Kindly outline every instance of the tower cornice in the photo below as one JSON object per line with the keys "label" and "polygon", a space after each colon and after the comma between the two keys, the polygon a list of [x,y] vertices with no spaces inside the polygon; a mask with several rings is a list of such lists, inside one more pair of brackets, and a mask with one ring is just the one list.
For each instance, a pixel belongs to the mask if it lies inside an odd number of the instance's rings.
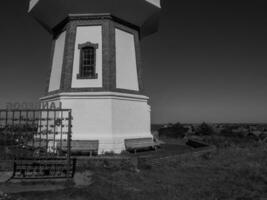
{"label": "tower cornice", "polygon": [[57,33],[58,31],[62,31],[68,22],[72,21],[76,21],[78,20],[82,21],[95,20],[111,20],[118,23],[133,29],[139,32],[140,32],[140,28],[137,26],[122,19],[113,15],[110,13],[99,13],[93,14],[87,13],[89,14],[70,14],[61,22],[54,28],[53,29],[52,33]]}
{"label": "tower cornice", "polygon": [[[29,6],[29,14],[33,16],[45,29],[51,33],[54,28],[71,15],[75,15],[74,17],[84,18],[91,19],[98,17],[103,18],[108,18],[112,17],[113,19],[117,18],[121,21],[127,22],[127,26],[131,25],[132,29],[134,26],[139,28],[140,32],[141,38],[145,37],[157,31],[160,11],[161,11],[160,0],[63,0],[31,0]],[[111,13],[112,15],[107,15],[104,13]],[[92,13],[91,16],[86,13]]]}

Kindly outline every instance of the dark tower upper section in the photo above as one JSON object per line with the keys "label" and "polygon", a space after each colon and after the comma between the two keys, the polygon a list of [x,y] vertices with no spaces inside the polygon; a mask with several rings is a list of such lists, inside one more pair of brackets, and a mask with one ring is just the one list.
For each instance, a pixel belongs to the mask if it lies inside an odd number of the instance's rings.
{"label": "dark tower upper section", "polygon": [[157,31],[160,9],[160,0],[30,0],[29,13],[48,31],[53,35],[53,43],[51,61],[51,69],[47,84],[46,95],[51,95],[60,93],[81,92],[117,92],[137,94],[143,94],[142,73],[140,43],[141,39]]}
{"label": "dark tower upper section", "polygon": [[142,38],[148,35],[157,31],[160,9],[160,0],[31,0],[29,7],[29,13],[41,24],[49,31],[50,31],[59,24],[70,14],[86,14],[109,13],[116,17],[120,19],[136,26],[140,27],[140,34]]}

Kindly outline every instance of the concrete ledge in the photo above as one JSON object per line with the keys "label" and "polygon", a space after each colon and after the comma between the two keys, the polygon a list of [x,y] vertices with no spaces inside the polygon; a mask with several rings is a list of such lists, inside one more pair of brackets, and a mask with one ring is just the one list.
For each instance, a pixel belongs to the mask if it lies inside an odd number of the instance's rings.
{"label": "concrete ledge", "polygon": [[150,98],[149,97],[142,95],[129,94],[125,93],[111,92],[70,92],[68,93],[62,93],[51,95],[49,95],[45,97],[40,98],[41,101],[52,100],[69,99],[73,99],[77,98],[81,99],[82,98],[88,99],[93,98],[97,98],[120,99],[139,100],[146,101]]}

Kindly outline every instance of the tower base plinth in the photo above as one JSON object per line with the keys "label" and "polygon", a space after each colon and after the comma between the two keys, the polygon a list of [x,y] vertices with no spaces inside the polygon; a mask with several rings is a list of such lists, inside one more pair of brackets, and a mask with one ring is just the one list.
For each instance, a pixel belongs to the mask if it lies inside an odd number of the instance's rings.
{"label": "tower base plinth", "polygon": [[121,93],[107,92],[90,92],[86,93],[62,93],[41,98],[41,102],[49,105],[53,104],[57,106],[60,106],[65,109],[72,109],[72,114],[73,118],[72,125],[72,140],[86,140],[91,141],[99,140],[99,146],[98,153],[101,154],[108,152],[120,153],[125,150],[125,145],[124,143],[125,139],[148,138],[152,138],[150,127],[150,114],[151,110],[148,104],[148,97],[141,95],[137,95]]}

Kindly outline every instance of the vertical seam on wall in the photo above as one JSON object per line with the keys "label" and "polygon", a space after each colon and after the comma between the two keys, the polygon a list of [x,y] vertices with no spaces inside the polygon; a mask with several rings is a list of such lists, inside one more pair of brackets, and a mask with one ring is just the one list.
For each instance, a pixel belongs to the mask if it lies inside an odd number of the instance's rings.
{"label": "vertical seam on wall", "polygon": [[69,35],[70,34],[69,31],[69,24],[65,25],[67,26],[66,30],[65,43],[63,57],[62,70],[61,74],[60,87],[60,91],[63,91],[64,89],[64,83],[65,79],[66,67],[67,51],[68,46],[69,47],[68,43]]}
{"label": "vertical seam on wall", "polygon": [[110,34],[111,40],[111,44],[110,48],[111,48],[110,50],[112,54],[110,56],[112,60],[111,61],[111,75],[110,73],[111,79],[111,91],[116,90],[117,86],[117,81],[116,83],[117,78],[116,73],[116,43],[115,26],[114,22],[112,20],[111,23]]}
{"label": "vertical seam on wall", "polygon": [[69,90],[72,86],[73,69],[74,59],[75,48],[76,42],[77,24],[71,21],[69,25],[69,30],[68,47],[66,51],[66,58],[65,73],[65,77],[64,81],[63,90],[65,91]]}
{"label": "vertical seam on wall", "polygon": [[135,49],[137,69],[138,79],[138,83],[139,81],[138,85],[140,93],[143,93],[144,92],[143,83],[142,75],[143,75],[142,71],[142,67],[141,50],[140,45],[139,32],[134,32]]}
{"label": "vertical seam on wall", "polygon": [[105,20],[105,22],[101,24],[101,28],[102,42],[102,89],[103,87],[106,91],[109,87],[109,76],[108,78],[109,72],[109,42],[108,31],[109,27],[107,22]]}

